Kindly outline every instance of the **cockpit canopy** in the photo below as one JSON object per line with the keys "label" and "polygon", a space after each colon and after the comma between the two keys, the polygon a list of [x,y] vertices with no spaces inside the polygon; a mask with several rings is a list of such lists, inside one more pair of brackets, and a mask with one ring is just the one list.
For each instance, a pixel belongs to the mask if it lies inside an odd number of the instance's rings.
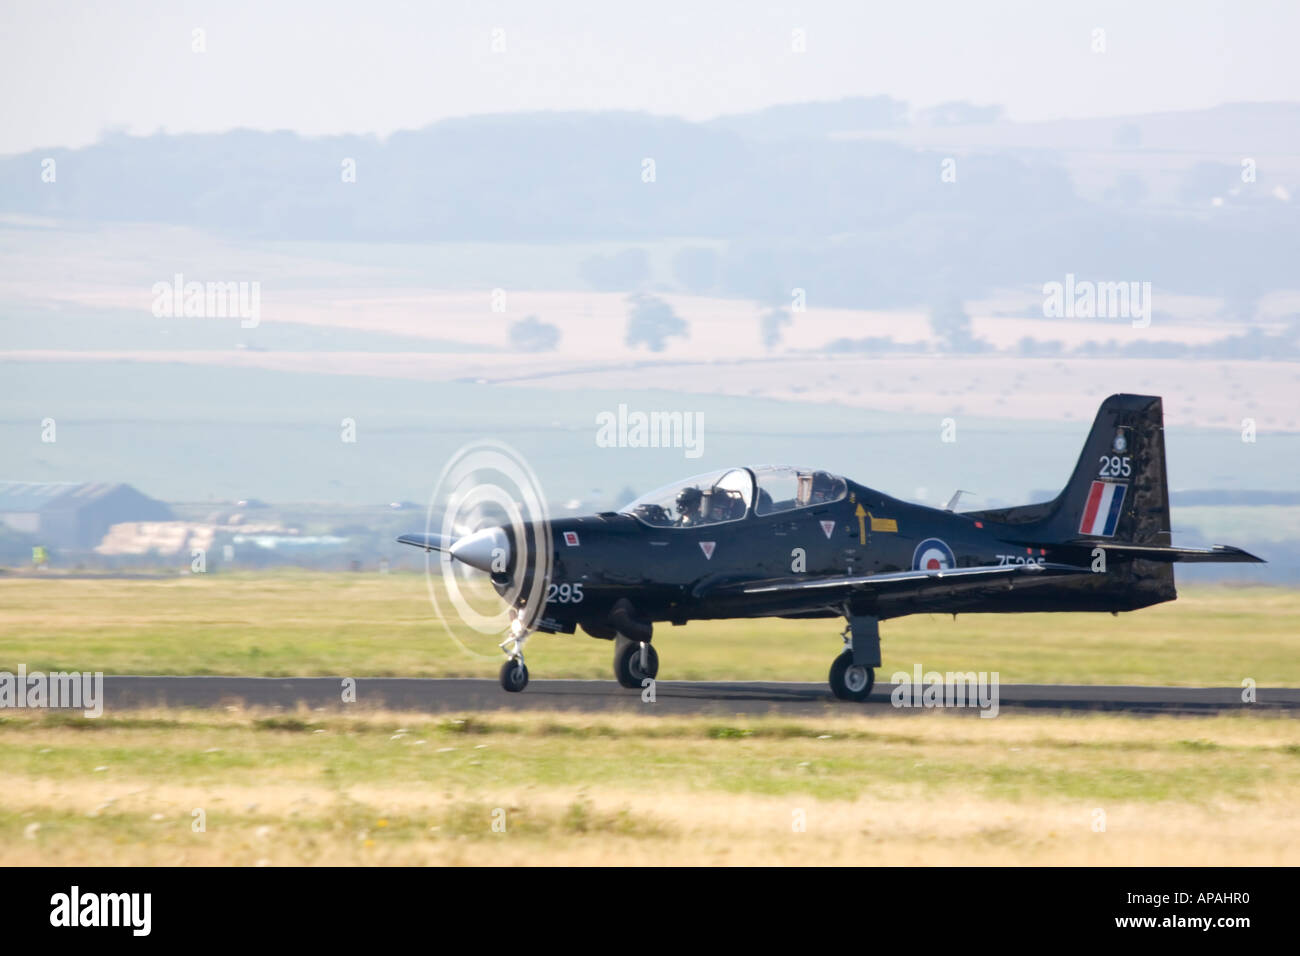
{"label": "cockpit canopy", "polygon": [[760,516],[794,510],[842,500],[846,496],[847,488],[845,480],[826,471],[788,466],[770,466],[756,467],[753,472],[756,477],[758,493],[754,512]]}
{"label": "cockpit canopy", "polygon": [[847,489],[845,480],[825,471],[787,466],[760,466],[753,468],[733,468],[696,476],[671,484],[638,498],[623,509],[624,513],[632,515],[652,527],[696,527],[743,519],[753,503],[755,514],[761,516],[837,501],[845,497]]}
{"label": "cockpit canopy", "polygon": [[696,476],[665,486],[637,499],[624,508],[624,513],[631,514],[652,527],[693,527],[741,519],[745,516],[753,498],[754,478],[747,468],[734,468]]}

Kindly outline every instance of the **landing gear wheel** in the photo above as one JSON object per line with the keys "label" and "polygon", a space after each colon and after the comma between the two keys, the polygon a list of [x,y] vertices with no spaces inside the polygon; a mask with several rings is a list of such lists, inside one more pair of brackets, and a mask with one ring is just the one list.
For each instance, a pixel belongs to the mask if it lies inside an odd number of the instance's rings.
{"label": "landing gear wheel", "polygon": [[853,654],[851,650],[846,650],[834,660],[829,673],[829,682],[832,693],[841,700],[864,701],[869,697],[874,685],[874,668],[853,664]]}
{"label": "landing gear wheel", "polygon": [[[616,641],[614,661],[614,670],[615,676],[621,686],[631,689],[641,689],[643,679],[656,677],[659,665],[657,652],[652,644],[633,641],[620,636]],[[643,665],[642,658],[642,650],[644,646],[645,660]]]}
{"label": "landing gear wheel", "polygon": [[515,693],[523,691],[527,685],[529,680],[528,670],[521,659],[513,658],[503,664],[499,673],[500,682],[505,691]]}

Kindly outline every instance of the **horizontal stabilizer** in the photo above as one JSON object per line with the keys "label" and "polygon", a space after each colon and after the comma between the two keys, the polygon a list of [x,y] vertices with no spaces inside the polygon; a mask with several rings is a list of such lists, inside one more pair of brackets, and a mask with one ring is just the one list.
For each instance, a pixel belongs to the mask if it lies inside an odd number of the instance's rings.
{"label": "horizontal stabilizer", "polygon": [[1209,549],[1102,542],[1083,539],[1078,539],[1062,543],[1067,546],[1092,549],[1099,548],[1108,554],[1160,562],[1221,563],[1243,562],[1252,563],[1265,563],[1263,559],[1234,546],[1216,545]]}

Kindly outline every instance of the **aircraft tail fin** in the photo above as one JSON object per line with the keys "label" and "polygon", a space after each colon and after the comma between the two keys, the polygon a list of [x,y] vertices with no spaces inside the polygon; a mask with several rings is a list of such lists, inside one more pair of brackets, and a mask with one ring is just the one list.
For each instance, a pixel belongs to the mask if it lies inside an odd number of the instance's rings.
{"label": "aircraft tail fin", "polygon": [[1097,590],[1112,590],[1124,599],[1126,610],[1175,599],[1174,563],[1182,562],[1256,562],[1262,560],[1240,549],[1220,546],[1210,549],[1172,548],[1162,405],[1160,397],[1116,393],[1102,403],[1072,475],[1063,490],[1050,502],[985,513],[985,517],[1008,526],[1008,541],[1044,549],[1055,560],[1064,560],[1097,570],[1096,559],[1102,555],[1120,560],[1103,575],[1097,575]]}
{"label": "aircraft tail fin", "polygon": [[1041,527],[1048,540],[1064,541],[1082,539],[1168,547],[1171,543],[1162,400],[1154,396],[1116,394],[1103,401],[1069,482],[1051,505]]}

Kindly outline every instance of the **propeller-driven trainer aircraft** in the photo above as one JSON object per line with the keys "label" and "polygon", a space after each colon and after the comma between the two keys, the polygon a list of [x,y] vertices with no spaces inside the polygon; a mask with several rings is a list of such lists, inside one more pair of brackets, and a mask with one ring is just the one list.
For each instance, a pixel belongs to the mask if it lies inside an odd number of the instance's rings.
{"label": "propeller-driven trainer aircraft", "polygon": [[[1236,547],[1182,548],[1171,545],[1161,398],[1120,393],[1104,400],[1073,473],[1060,495],[1048,502],[994,510],[953,512],[908,503],[823,470],[787,466],[737,467],[690,478],[650,493],[614,513],[485,528],[455,539],[427,533],[407,534],[396,539],[488,573],[498,593],[515,603],[511,635],[501,644],[508,657],[499,675],[506,691],[522,691],[529,680],[522,647],[530,632],[573,633],[578,626],[594,638],[614,641],[614,673],[623,687],[638,688],[659,672],[653,625],[723,618],[844,618],[843,648],[830,667],[829,684],[836,698],[862,701],[870,694],[881,659],[879,621],[916,613],[1086,611],[1129,611],[1175,599],[1174,562],[1259,562],[1256,557]],[[525,585],[540,572],[544,598],[525,616]]]}

